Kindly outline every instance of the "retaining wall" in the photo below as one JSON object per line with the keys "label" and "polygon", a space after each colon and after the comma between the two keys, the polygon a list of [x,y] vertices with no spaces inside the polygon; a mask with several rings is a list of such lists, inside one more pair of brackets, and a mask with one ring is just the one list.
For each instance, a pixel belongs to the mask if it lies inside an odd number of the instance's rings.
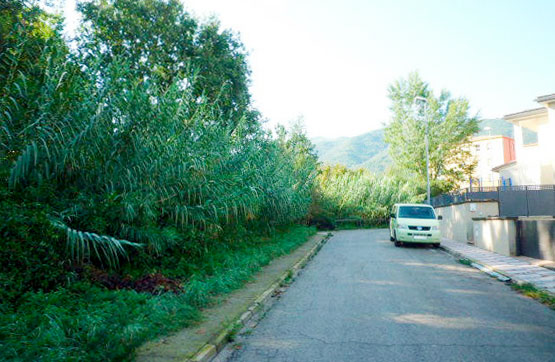
{"label": "retaining wall", "polygon": [[474,244],[479,247],[486,250],[491,251],[507,256],[517,256],[517,234],[516,219],[492,217],[493,218],[475,218],[472,220],[473,224]]}
{"label": "retaining wall", "polygon": [[473,222],[472,218],[482,217],[499,216],[498,202],[494,201],[485,201],[481,202],[467,202],[440,207],[436,207],[436,213],[444,218],[440,222],[440,229],[443,237],[453,240],[465,243],[470,242],[474,242],[474,235]]}

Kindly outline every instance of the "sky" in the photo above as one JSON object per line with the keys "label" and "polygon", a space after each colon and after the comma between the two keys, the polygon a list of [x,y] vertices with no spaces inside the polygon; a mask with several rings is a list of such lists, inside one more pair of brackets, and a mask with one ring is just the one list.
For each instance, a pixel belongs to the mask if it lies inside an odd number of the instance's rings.
{"label": "sky", "polygon": [[[416,70],[436,93],[445,88],[454,96],[468,98],[473,112],[484,118],[494,118],[539,106],[533,101],[537,96],[555,93],[555,48],[552,37],[555,33],[555,0],[422,0],[418,1],[400,0],[377,1],[365,0],[183,0],[186,10],[204,20],[215,15],[224,27],[238,33],[248,52],[251,69],[251,92],[255,105],[267,120],[266,126],[272,128],[278,123],[287,124],[302,117],[309,136],[331,138],[357,135],[380,128],[390,119],[390,103],[387,96],[388,85]],[[64,10],[69,34],[75,29],[78,17],[74,10],[75,0],[65,0]]]}

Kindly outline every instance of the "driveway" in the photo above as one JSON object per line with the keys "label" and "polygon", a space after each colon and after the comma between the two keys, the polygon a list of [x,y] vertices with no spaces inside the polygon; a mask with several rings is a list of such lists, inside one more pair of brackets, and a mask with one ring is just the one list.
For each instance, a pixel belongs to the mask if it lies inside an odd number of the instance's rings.
{"label": "driveway", "polygon": [[504,284],[458,262],[453,257],[438,249],[419,247],[396,248],[389,240],[388,230],[355,230],[337,232],[278,301],[254,330],[238,339],[236,349],[228,359],[235,361],[521,361],[555,361],[555,312],[533,300],[517,294]]}

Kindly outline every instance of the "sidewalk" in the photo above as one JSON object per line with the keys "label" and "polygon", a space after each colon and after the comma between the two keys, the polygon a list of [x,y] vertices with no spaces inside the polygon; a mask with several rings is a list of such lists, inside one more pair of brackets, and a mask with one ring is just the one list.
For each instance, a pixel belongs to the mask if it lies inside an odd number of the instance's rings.
{"label": "sidewalk", "polygon": [[513,257],[508,257],[460,242],[443,238],[441,244],[444,249],[449,252],[477,263],[489,268],[496,272],[511,278],[514,281],[518,283],[529,283],[538,288],[546,290],[555,295],[555,271],[543,268]]}
{"label": "sidewalk", "polygon": [[283,281],[294,277],[304,265],[319,249],[327,239],[328,233],[318,233],[290,254],[275,259],[255,275],[252,281],[248,283],[242,288],[224,296],[221,301],[213,306],[202,311],[203,319],[199,324],[182,330],[172,335],[155,340],[147,342],[136,351],[135,360],[140,361],[210,361],[225,345],[240,325],[245,323],[273,297],[279,295],[279,289]]}

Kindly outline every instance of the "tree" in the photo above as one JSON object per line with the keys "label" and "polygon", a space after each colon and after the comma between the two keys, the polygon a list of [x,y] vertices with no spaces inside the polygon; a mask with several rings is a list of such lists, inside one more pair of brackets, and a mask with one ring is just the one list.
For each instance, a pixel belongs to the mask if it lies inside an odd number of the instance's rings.
{"label": "tree", "polygon": [[91,59],[96,60],[97,54],[101,54],[105,65],[124,59],[130,68],[129,73],[139,82],[152,81],[163,87],[168,87],[176,81],[194,85],[194,96],[204,97],[217,105],[224,116],[236,125],[243,116],[253,123],[258,117],[258,113],[250,108],[250,94],[248,89],[250,72],[246,58],[247,54],[239,38],[230,31],[222,31],[219,22],[213,19],[204,24],[199,24],[197,20],[184,10],[183,5],[177,0],[94,0],[80,2],[77,7],[83,15],[84,23],[81,50]]}
{"label": "tree", "polygon": [[229,30],[222,31],[218,20],[212,19],[207,24],[200,25],[194,46],[194,59],[192,64],[194,69],[198,70],[198,80],[196,84],[195,94],[199,95],[203,94],[209,99],[217,101],[222,112],[236,121],[241,117],[245,117],[250,123],[258,118],[258,112],[250,109],[251,98],[248,90],[250,71],[247,62],[246,53],[242,44],[236,36]]}
{"label": "tree", "polygon": [[[430,178],[436,191],[443,191],[453,188],[466,177],[470,175],[475,165],[469,151],[468,144],[472,135],[478,131],[478,118],[469,114],[469,102],[464,98],[453,98],[449,92],[444,90],[440,93],[439,97],[435,97],[428,84],[422,80],[417,73],[411,73],[407,79],[401,79],[393,83],[388,90],[392,104],[391,108],[393,116],[385,131],[385,140],[389,143],[391,156],[397,167],[413,172],[423,181],[426,177],[425,134],[426,130],[426,119],[429,119],[429,138]],[[418,96],[427,98],[427,107],[418,106],[415,101]]]}

